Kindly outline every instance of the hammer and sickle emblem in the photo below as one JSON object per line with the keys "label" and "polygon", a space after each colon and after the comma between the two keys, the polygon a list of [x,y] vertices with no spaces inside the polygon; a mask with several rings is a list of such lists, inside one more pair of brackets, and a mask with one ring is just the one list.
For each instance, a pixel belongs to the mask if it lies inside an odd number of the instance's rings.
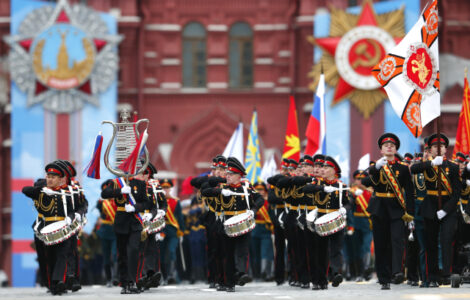
{"label": "hammer and sickle emblem", "polygon": [[[380,47],[377,41],[370,39],[366,39],[366,40],[358,44],[354,51],[358,56],[356,60],[352,64],[352,68],[355,69],[358,67],[365,67],[369,68],[374,66],[380,61],[381,55]],[[372,56],[368,51],[368,45],[372,45],[374,50],[374,55]]]}
{"label": "hammer and sickle emblem", "polygon": [[425,64],[426,58],[424,54],[418,55],[420,54],[418,54],[415,59],[411,61],[412,68],[412,72],[414,73],[418,72],[418,76],[420,83],[424,85],[426,83],[426,79],[430,71],[426,66]]}

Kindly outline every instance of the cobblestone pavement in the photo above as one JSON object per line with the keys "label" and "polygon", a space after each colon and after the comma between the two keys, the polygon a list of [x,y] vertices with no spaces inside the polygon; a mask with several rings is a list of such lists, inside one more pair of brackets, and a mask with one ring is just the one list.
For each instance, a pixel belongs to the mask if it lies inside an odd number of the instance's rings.
{"label": "cobblestone pavement", "polygon": [[[172,299],[176,300],[191,299],[207,300],[212,299],[240,299],[244,300],[253,299],[311,299],[315,298],[337,300],[357,299],[364,300],[370,299],[377,300],[398,300],[402,299],[419,300],[470,299],[470,285],[464,285],[459,288],[452,288],[448,286],[433,289],[413,287],[404,284],[400,285],[392,285],[392,289],[388,291],[381,291],[379,285],[372,281],[365,283],[345,282],[337,288],[330,287],[325,291],[315,291],[291,287],[287,285],[277,286],[273,283],[254,282],[242,287],[236,286],[236,293],[218,292],[212,289],[208,289],[206,284],[185,284],[169,286],[164,286],[136,295],[120,295],[120,287],[108,288],[101,286],[88,286],[77,292],[63,295],[64,299],[142,299]],[[52,296],[43,288],[0,288],[0,299],[32,299],[36,300],[61,298],[59,296]]]}

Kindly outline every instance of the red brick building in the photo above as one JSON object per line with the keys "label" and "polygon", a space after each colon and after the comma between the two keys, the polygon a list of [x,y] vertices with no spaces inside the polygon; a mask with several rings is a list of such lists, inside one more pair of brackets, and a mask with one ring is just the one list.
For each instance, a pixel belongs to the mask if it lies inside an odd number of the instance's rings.
{"label": "red brick building", "polygon": [[[242,120],[248,130],[253,109],[257,108],[262,157],[268,153],[277,153],[279,159],[283,146],[289,95],[295,95],[301,139],[305,130],[310,112],[303,107],[312,101],[312,92],[307,88],[311,80],[307,76],[313,61],[313,47],[306,39],[313,34],[313,19],[318,10],[326,10],[327,4],[340,8],[361,4],[361,0],[179,0],[70,0],[71,3],[83,3],[101,11],[113,13],[118,19],[118,32],[126,37],[120,45],[119,102],[122,106],[130,106],[139,113],[139,118],[148,118],[150,122],[148,148],[157,169],[175,171],[180,179],[206,171],[210,158],[222,152],[237,123]],[[0,269],[10,270],[10,172],[9,105],[0,96],[0,258]],[[470,58],[470,2],[455,0],[440,1],[440,52]],[[454,84],[443,94],[443,132],[455,134],[463,87]],[[10,1],[0,1],[0,29],[2,36],[9,33]],[[0,56],[5,57],[9,50],[3,40],[0,44]],[[2,71],[2,80],[8,82],[7,73]]]}

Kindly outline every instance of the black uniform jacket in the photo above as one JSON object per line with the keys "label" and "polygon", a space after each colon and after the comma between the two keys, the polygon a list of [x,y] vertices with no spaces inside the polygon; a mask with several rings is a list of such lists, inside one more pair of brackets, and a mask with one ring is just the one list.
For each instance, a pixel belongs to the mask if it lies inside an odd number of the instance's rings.
{"label": "black uniform jacket", "polygon": [[[240,195],[224,196],[221,193],[222,189],[226,189],[238,193],[244,193],[244,189],[242,185],[246,183],[242,183],[237,185],[221,184],[217,187],[212,187],[206,188],[201,191],[202,196],[207,197],[219,197],[220,201],[220,209],[224,214],[226,220],[233,216],[236,212],[248,210],[248,205],[244,195]],[[264,200],[262,196],[255,190],[254,190],[251,185],[247,188],[249,205],[249,209],[253,210],[255,214],[264,204]]]}
{"label": "black uniform jacket", "polygon": [[[69,191],[67,185],[53,190],[56,192],[63,192],[65,195],[65,206],[64,203],[64,198],[60,195],[48,195],[41,191],[43,187],[41,186],[27,186],[22,188],[22,192],[28,197],[34,200],[34,204],[37,210],[40,223],[38,230],[41,230],[45,226],[57,221],[63,221],[67,216],[74,220],[74,211],[72,205],[72,195]],[[66,216],[65,209],[68,211]]]}
{"label": "black uniform jacket", "polygon": [[[433,167],[430,160],[419,162],[411,166],[411,173],[416,174],[423,173],[425,178],[426,190],[427,194],[421,207],[421,215],[426,218],[432,219],[437,218],[436,213],[439,209],[438,198],[437,194],[438,186],[437,174],[438,172],[437,167]],[[449,183],[452,191],[449,195],[443,183],[441,183],[441,208],[448,214],[452,213],[456,211],[461,192],[462,185],[457,164],[447,160],[444,160],[442,165],[440,166],[441,172],[445,173],[445,177],[449,179]]]}
{"label": "black uniform jacket", "polygon": [[[392,186],[389,184],[383,167],[378,170],[375,165],[371,165],[368,170],[370,180],[371,180],[374,191],[373,197],[371,197],[367,211],[372,215],[387,219],[397,219],[402,217],[405,212],[398,199],[395,197]],[[414,214],[415,202],[415,191],[408,166],[403,163],[394,161],[388,164],[394,174],[401,189],[405,201],[406,212],[413,217]]]}
{"label": "black uniform jacket", "polygon": [[135,212],[131,213],[128,213],[124,210],[125,204],[129,204],[128,195],[121,195],[121,189],[117,183],[117,179],[113,180],[114,184],[109,186],[102,191],[101,196],[104,199],[114,198],[118,209],[116,213],[114,225],[114,231],[119,234],[127,234],[134,231],[142,231],[142,224],[137,217],[137,213],[145,211],[147,209],[151,209],[153,204],[149,199],[147,195],[147,191],[146,182],[132,178],[129,183],[132,195],[136,203],[135,208]]}

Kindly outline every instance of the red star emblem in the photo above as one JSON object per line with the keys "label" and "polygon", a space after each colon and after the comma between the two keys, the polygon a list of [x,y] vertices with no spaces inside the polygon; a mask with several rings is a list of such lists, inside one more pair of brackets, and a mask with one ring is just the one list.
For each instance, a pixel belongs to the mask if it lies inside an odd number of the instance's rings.
{"label": "red star emblem", "polygon": [[[362,49],[362,54],[357,54],[357,50],[360,46],[364,47],[364,38],[352,45],[349,51],[347,60],[351,63],[352,70],[357,73],[364,76],[369,76],[373,66],[362,66],[352,64],[355,60],[362,59],[361,56],[365,59],[370,59],[374,54],[373,43],[374,45],[374,40],[368,38],[368,41],[372,40],[372,43],[364,49]],[[375,12],[372,3],[369,1],[365,1],[360,14],[354,28],[361,26],[368,26],[379,27]],[[357,88],[348,83],[342,76],[339,76],[339,80],[335,92],[333,100],[333,105],[338,103],[345,98],[349,97]],[[319,38],[315,39],[315,43],[321,48],[335,58],[339,43],[344,38],[340,36],[338,37],[333,37]],[[380,45],[380,61],[386,54],[386,53],[382,45]],[[395,43],[397,43],[403,38],[399,37],[394,37]],[[375,53],[379,49],[376,45]],[[362,45],[358,44],[362,41]],[[375,44],[379,44],[376,41]]]}

